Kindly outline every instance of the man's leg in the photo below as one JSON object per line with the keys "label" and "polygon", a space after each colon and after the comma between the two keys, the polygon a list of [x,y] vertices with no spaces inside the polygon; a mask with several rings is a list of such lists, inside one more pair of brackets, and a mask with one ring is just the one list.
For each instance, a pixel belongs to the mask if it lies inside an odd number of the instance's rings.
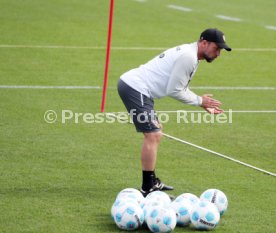
{"label": "man's leg", "polygon": [[155,177],[155,166],[156,164],[158,147],[162,136],[162,130],[154,132],[148,133],[144,133],[144,139],[142,147],[141,156],[142,171],[143,173],[142,188],[141,193],[145,196],[149,193],[155,190],[173,190],[173,187],[166,185],[159,180],[159,179]]}
{"label": "man's leg", "polygon": [[141,154],[141,159],[142,167],[143,171],[154,171],[156,163],[157,156],[157,152],[160,141],[162,136],[162,132],[160,131],[156,131],[158,132],[144,133],[144,137]]}
{"label": "man's leg", "polygon": [[141,153],[141,164],[143,173],[143,177],[142,190],[147,191],[148,191],[154,186],[155,176],[154,172],[157,158],[157,152],[161,137],[162,137],[162,132],[160,131],[156,131],[158,132],[144,133],[144,138]]}

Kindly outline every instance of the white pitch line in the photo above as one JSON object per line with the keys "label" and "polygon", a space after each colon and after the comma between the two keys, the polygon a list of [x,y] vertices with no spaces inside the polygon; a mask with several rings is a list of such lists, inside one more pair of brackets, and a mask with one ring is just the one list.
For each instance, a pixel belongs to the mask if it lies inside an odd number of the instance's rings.
{"label": "white pitch line", "polygon": [[107,48],[103,46],[75,46],[57,45],[19,45],[14,45],[2,44],[1,46],[0,44],[0,48],[26,48],[43,49],[86,49],[103,50]]}
{"label": "white pitch line", "polygon": [[244,52],[276,52],[276,48],[234,48],[233,50],[235,51]]}
{"label": "white pitch line", "polygon": [[[75,46],[55,45],[16,45],[0,44],[0,48],[4,49],[7,48],[14,48],[21,49],[19,48],[25,49],[29,48],[30,49],[79,49],[100,50],[106,50],[106,46]],[[118,46],[111,47],[112,50],[117,50],[122,51],[120,50],[135,51],[162,51],[168,49],[167,47],[137,47],[133,46],[127,47],[118,47]],[[234,50],[232,51],[249,52],[276,52],[276,48],[231,48]]]}
{"label": "white pitch line", "polygon": [[0,85],[0,89],[101,89],[101,87],[99,86],[39,86],[21,85]]}
{"label": "white pitch line", "polygon": [[[0,89],[102,89],[102,87],[98,86],[52,86],[34,85],[0,85]],[[196,90],[196,89],[203,90],[254,90],[276,90],[276,87],[244,87],[242,86],[238,87],[220,86],[222,87],[210,86],[195,86],[189,88]],[[114,90],[117,88],[113,87],[107,87],[110,89]]]}
{"label": "white pitch line", "polygon": [[[224,111],[224,113],[276,113],[276,110],[232,110],[230,111]],[[183,112],[192,113],[208,113],[204,110],[158,110],[160,111],[156,111],[156,113],[179,113]],[[128,114],[128,112],[112,112],[114,113],[109,113],[112,114]]]}
{"label": "white pitch line", "polygon": [[272,26],[268,25],[264,27],[267,29],[272,30],[276,30],[276,26]]}
{"label": "white pitch line", "polygon": [[[276,110],[230,110],[228,111],[224,111],[224,113],[276,113]],[[206,111],[202,110],[186,110],[188,111],[184,110],[162,110],[158,111],[155,112],[159,113],[179,113],[183,112],[192,113],[207,113]]]}
{"label": "white pitch line", "polygon": [[196,89],[211,90],[275,90],[276,88],[276,87],[252,87],[248,86],[248,87],[241,86],[237,87],[225,86],[218,87],[220,86],[197,86],[193,87],[189,87],[192,89]]}
{"label": "white pitch line", "polygon": [[163,135],[169,138],[174,140],[191,146],[199,149],[210,153],[221,157],[234,162],[245,166],[253,169],[264,173],[272,176],[276,177],[276,174],[271,172],[257,167],[241,161],[225,155],[214,151],[197,145],[184,140],[178,138],[167,134],[163,133]]}
{"label": "white pitch line", "polygon": [[231,21],[238,22],[242,21],[242,19],[228,16],[222,15],[216,15],[216,17],[221,19]]}
{"label": "white pitch line", "polygon": [[193,10],[190,8],[185,7],[174,5],[167,5],[167,7],[173,9],[182,11],[186,12],[190,12]]}

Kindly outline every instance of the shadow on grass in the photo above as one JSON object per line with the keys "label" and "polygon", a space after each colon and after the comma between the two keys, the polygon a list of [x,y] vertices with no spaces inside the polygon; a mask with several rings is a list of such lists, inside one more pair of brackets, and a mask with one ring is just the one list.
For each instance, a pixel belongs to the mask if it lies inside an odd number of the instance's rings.
{"label": "shadow on grass", "polygon": [[[112,220],[110,215],[107,214],[101,217],[102,221],[105,219],[105,224],[101,224],[101,225],[98,230],[102,232],[110,232],[108,233],[117,232],[127,232],[122,230],[120,230],[116,225],[114,221]],[[173,232],[196,232],[196,230],[192,228],[188,227],[176,227]],[[150,232],[150,231],[146,225],[147,224],[142,224],[144,225],[140,228],[132,232],[138,233],[140,232],[142,233],[146,232]]]}

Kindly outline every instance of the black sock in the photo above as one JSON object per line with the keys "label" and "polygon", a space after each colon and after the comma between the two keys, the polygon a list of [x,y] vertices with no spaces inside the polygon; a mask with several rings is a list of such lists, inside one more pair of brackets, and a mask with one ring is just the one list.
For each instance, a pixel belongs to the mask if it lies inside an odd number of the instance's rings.
{"label": "black sock", "polygon": [[153,171],[143,171],[142,176],[143,174],[143,177],[142,190],[147,191],[148,191],[153,187],[155,178],[155,172]]}

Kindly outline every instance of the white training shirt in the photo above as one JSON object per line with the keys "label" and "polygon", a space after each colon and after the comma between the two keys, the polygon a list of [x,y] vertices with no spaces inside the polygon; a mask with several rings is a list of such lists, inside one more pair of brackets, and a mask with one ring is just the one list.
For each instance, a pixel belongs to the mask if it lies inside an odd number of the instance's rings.
{"label": "white training shirt", "polygon": [[195,73],[199,63],[197,56],[198,47],[197,42],[189,44],[185,44],[169,49],[165,51],[148,62],[123,74],[120,78],[128,85],[134,89],[150,98],[161,98],[165,96],[169,96],[182,102],[192,105],[198,106],[202,104],[202,98],[191,91],[188,87],[190,81]]}

